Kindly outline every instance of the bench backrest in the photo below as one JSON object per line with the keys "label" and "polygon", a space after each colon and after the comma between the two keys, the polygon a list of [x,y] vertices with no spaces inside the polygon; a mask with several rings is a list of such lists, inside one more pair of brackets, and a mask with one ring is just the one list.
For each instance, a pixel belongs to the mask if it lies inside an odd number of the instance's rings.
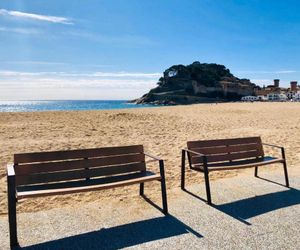
{"label": "bench backrest", "polygon": [[14,154],[14,165],[16,176],[16,186],[23,185],[36,184],[84,179],[105,176],[110,176],[133,172],[138,172],[146,170],[144,150],[142,145],[133,145],[135,146],[112,147],[100,148],[84,149],[65,151],[60,151]]}
{"label": "bench backrest", "polygon": [[[261,137],[249,137],[247,138],[242,138],[226,139],[214,140],[192,141],[187,142],[187,146],[190,150],[207,155],[207,160],[209,163],[214,162],[230,162],[236,160],[256,158],[264,157],[263,145],[262,147]],[[189,154],[189,159],[191,164],[203,164],[203,158],[198,156],[194,154]]]}

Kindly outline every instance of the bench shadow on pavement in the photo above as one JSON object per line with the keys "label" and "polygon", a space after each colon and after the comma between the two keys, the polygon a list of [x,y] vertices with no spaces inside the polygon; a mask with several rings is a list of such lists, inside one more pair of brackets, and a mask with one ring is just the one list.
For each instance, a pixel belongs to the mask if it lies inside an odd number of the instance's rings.
{"label": "bench shadow on pavement", "polygon": [[202,236],[171,215],[145,220],[109,228],[103,228],[97,231],[90,232],[47,242],[21,248],[20,249],[32,250],[33,249],[45,249],[49,250],[66,249],[119,249],[136,245],[152,241],[190,233],[192,233],[198,237],[202,237]]}
{"label": "bench shadow on pavement", "polygon": [[[190,233],[199,238],[202,238],[203,236],[170,214],[165,216],[150,219],[108,228],[101,228],[100,230],[81,234],[47,242],[25,247],[19,248],[18,249],[30,250],[39,249],[55,250],[60,249],[102,249],[113,250],[133,246],[152,241],[181,235]],[[144,197],[147,202],[158,208],[155,204],[146,197]]]}
{"label": "bench shadow on pavement", "polygon": [[287,190],[268,194],[261,195],[229,203],[220,205],[214,205],[215,208],[225,213],[246,224],[251,225],[247,220],[253,217],[260,215],[276,210],[300,204],[300,191],[292,188]]}
{"label": "bench shadow on pavement", "polygon": [[[256,196],[224,204],[217,205],[213,203],[212,207],[234,218],[247,225],[251,225],[252,224],[246,220],[256,216],[280,209],[300,204],[300,190],[292,188],[288,188],[287,190],[271,193]],[[186,190],[185,192],[202,201],[207,201],[202,198],[191,192]]]}

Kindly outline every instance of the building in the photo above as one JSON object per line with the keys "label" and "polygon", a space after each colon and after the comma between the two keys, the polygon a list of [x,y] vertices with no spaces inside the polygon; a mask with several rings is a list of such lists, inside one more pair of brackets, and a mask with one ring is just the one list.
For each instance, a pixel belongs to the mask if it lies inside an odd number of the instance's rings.
{"label": "building", "polygon": [[297,92],[298,88],[298,86],[296,85],[298,85],[297,81],[291,81],[290,83],[291,87],[290,90],[294,92]]}
{"label": "building", "polygon": [[258,101],[259,99],[259,97],[255,96],[245,96],[241,98],[241,101],[248,102]]}
{"label": "building", "polygon": [[300,88],[297,81],[291,81],[290,83],[290,87],[288,88],[284,88],[280,87],[280,79],[274,79],[274,84],[272,85],[268,85],[267,87],[259,88],[255,89],[255,95],[258,96],[265,96],[269,99],[267,100],[283,100],[284,98],[292,100],[294,97],[296,93],[300,92]]}
{"label": "building", "polygon": [[280,88],[279,84],[280,80],[278,79],[274,79],[274,84],[272,85],[268,85],[267,87],[259,88],[255,89],[255,94],[258,96],[267,96],[269,94],[279,94],[281,93],[283,89],[281,88]]}
{"label": "building", "polygon": [[262,95],[259,95],[258,97],[257,95],[258,101],[268,101],[268,100],[267,96]]}
{"label": "building", "polygon": [[296,92],[298,93],[295,93],[292,100],[295,101],[300,101],[300,92]]}
{"label": "building", "polygon": [[267,99],[270,101],[286,101],[288,100],[288,96],[287,98],[286,94],[281,93],[279,94],[275,93],[271,93],[267,95]]}

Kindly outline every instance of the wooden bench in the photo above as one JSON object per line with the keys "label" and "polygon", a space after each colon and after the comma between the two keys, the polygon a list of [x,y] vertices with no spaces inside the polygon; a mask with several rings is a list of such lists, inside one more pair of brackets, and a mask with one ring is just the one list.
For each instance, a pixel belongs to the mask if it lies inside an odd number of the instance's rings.
{"label": "wooden bench", "polygon": [[[187,154],[190,169],[204,173],[206,189],[207,199],[208,204],[211,204],[211,197],[209,179],[209,172],[213,171],[217,171],[248,168],[255,167],[255,175],[257,178],[258,167],[270,164],[279,163],[283,164],[286,186],[289,187],[288,175],[284,148],[279,146],[262,143],[262,142],[260,137],[251,137],[247,138],[241,138],[227,139],[213,140],[191,141],[187,142],[187,149],[182,150],[181,182],[181,189],[185,190],[185,158]],[[281,149],[282,158],[277,158],[269,156],[265,156],[264,152],[263,145]]]}
{"label": "wooden bench", "polygon": [[[9,219],[10,241],[11,247],[18,245],[17,232],[16,207],[17,201],[21,199],[41,196],[58,195],[121,187],[126,185],[140,184],[140,195],[144,196],[144,183],[156,180],[161,182],[161,186],[163,209],[164,214],[168,214],[164,168],[164,164],[163,160],[149,154],[145,153],[142,145],[133,145],[135,146],[113,147],[47,152],[30,153],[14,154],[14,164],[8,164],[7,169],[8,199],[8,213]],[[150,161],[158,161],[160,170],[159,175],[146,170],[145,155],[153,159]]]}

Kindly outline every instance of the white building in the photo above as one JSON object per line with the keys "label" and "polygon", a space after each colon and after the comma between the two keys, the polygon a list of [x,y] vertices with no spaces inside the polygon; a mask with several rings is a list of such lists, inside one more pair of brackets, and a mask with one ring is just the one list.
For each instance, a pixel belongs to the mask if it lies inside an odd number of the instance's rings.
{"label": "white building", "polygon": [[287,101],[288,97],[284,94],[280,93],[282,94],[278,94],[272,93],[267,95],[267,99],[270,101]]}
{"label": "white building", "polygon": [[268,101],[268,98],[267,97],[263,95],[258,95],[260,96],[257,96],[258,101]]}
{"label": "white building", "polygon": [[298,93],[295,93],[293,97],[293,101],[300,101],[300,92],[296,92]]}
{"label": "white building", "polygon": [[291,91],[289,92],[287,92],[286,95],[288,99],[294,99],[294,97],[296,93]]}
{"label": "white building", "polygon": [[258,97],[256,96],[245,96],[241,98],[241,101],[247,102],[248,101],[253,102],[254,101],[258,101]]}

